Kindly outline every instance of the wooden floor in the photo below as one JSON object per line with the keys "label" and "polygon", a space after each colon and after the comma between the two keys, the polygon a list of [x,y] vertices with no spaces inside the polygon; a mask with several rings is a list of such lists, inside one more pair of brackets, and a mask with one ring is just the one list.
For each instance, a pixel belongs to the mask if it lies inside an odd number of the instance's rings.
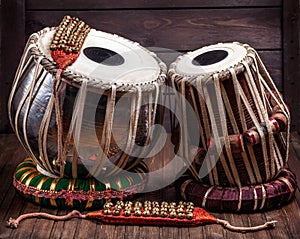
{"label": "wooden floor", "polygon": [[[245,214],[228,214],[212,213],[215,217],[228,220],[233,224],[237,226],[251,226],[263,223],[268,220],[277,220],[276,228],[258,232],[241,234],[225,230],[219,225],[206,225],[193,228],[177,228],[142,226],[123,226],[107,225],[100,222],[84,220],[75,218],[64,222],[58,222],[41,219],[29,219],[21,223],[18,229],[14,230],[6,227],[6,220],[10,217],[16,217],[24,213],[41,211],[59,215],[67,214],[67,210],[61,210],[42,208],[34,204],[24,201],[16,192],[12,185],[12,179],[13,173],[17,164],[22,161],[25,155],[15,136],[13,135],[0,135],[0,239],[5,238],[20,238],[24,239],[35,238],[49,238],[53,239],[58,238],[128,238],[149,238],[153,239],[160,238],[166,239],[177,238],[258,238],[264,239],[267,238],[300,238],[300,194],[298,189],[294,200],[283,208],[263,213]],[[292,170],[297,173],[300,172],[300,138],[295,134],[293,134],[289,165]],[[139,196],[139,199],[162,200],[172,201],[176,200],[174,187],[170,186],[162,190]],[[298,176],[298,185],[300,185],[300,176]]]}

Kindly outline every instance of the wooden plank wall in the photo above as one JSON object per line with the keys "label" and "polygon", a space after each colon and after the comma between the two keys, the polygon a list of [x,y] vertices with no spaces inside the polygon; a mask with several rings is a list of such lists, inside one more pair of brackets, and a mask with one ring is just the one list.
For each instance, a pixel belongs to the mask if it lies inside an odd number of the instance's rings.
{"label": "wooden plank wall", "polygon": [[55,26],[64,15],[68,14],[82,18],[94,28],[105,31],[118,34],[137,42],[146,47],[161,47],[183,52],[195,49],[207,45],[222,42],[238,41],[249,44],[259,51],[266,64],[270,70],[278,87],[282,91],[282,53],[281,10],[282,4],[281,0],[245,1],[222,1],[218,0],[208,1],[140,1],[136,0],[126,1],[89,1],[85,3],[81,1],[53,1],[47,4],[37,0],[27,0],[26,5],[26,36],[46,26]]}
{"label": "wooden plank wall", "polygon": [[1,54],[0,71],[1,75],[0,84],[0,133],[7,133],[9,130],[9,125],[7,113],[7,103],[8,97],[11,87],[16,69],[24,47],[25,41],[25,0],[1,0],[1,25],[2,23],[1,32]]}
{"label": "wooden plank wall", "polygon": [[299,73],[299,4],[298,0],[293,1],[284,1],[283,8],[283,37],[284,35],[283,44],[284,51],[283,54],[283,61],[285,64],[283,71],[284,85],[285,97],[287,101],[291,106],[292,122],[293,122],[292,127],[296,129],[300,134],[300,95],[298,92],[300,88]]}
{"label": "wooden plank wall", "polygon": [[[56,26],[64,15],[68,14],[79,17],[87,22],[94,28],[105,31],[118,34],[137,42],[146,47],[152,47],[165,48],[158,50],[159,55],[167,64],[173,61],[178,54],[170,53],[166,48],[182,52],[193,50],[206,45],[222,42],[238,41],[249,44],[257,49],[280,91],[285,90],[283,79],[283,2],[287,2],[282,0],[232,0],[228,1],[218,0],[204,0],[200,1],[188,0],[184,1],[174,0],[131,0],[127,1],[111,0],[91,0],[87,1],[69,0],[62,1],[58,0],[47,1],[33,0],[1,0],[5,2],[23,2],[25,15],[25,39],[31,34],[47,26]],[[7,122],[1,118],[0,132],[7,130]],[[11,61],[11,68],[15,68],[17,63]],[[17,46],[26,44],[21,39]],[[17,49],[17,58],[21,49]],[[295,0],[289,0],[288,2],[295,2]],[[8,86],[5,87],[8,92]]]}

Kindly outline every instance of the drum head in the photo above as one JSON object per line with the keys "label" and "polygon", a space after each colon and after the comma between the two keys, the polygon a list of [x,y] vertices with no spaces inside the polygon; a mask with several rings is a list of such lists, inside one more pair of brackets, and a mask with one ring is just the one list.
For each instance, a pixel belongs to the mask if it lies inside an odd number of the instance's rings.
{"label": "drum head", "polygon": [[[147,84],[157,80],[161,71],[157,58],[153,57],[154,54],[142,47],[137,43],[128,40],[118,36],[92,29],[86,38],[79,57],[76,62],[66,69],[72,72],[85,76],[91,80],[96,81],[100,83],[104,83],[120,85],[136,85]],[[39,47],[46,56],[50,59],[52,59],[50,53],[50,46],[55,30],[53,30],[48,32],[39,39]]]}
{"label": "drum head", "polygon": [[201,48],[192,52],[187,53],[178,59],[175,68],[175,72],[183,76],[191,76],[207,74],[218,72],[225,70],[234,65],[238,63],[244,59],[247,53],[246,48],[241,45],[237,43],[221,43],[209,46]]}

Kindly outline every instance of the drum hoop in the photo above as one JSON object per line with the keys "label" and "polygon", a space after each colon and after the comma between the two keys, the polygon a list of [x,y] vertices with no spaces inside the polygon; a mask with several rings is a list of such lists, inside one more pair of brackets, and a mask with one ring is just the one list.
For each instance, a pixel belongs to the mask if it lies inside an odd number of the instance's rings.
{"label": "drum hoop", "polygon": [[[131,181],[129,186],[114,189],[105,187],[105,182],[97,182],[92,178],[87,178],[83,179],[77,178],[58,178],[45,175],[38,171],[31,158],[27,158],[18,165],[13,177],[13,184],[18,192],[27,197],[30,201],[34,201],[44,206],[48,204],[44,201],[40,201],[40,199],[49,200],[51,205],[52,199],[56,205],[56,200],[65,200],[65,202],[69,202],[77,201],[77,206],[79,203],[79,207],[84,206],[87,210],[87,205],[92,204],[94,201],[98,203],[93,206],[96,207],[100,207],[99,203],[103,200],[110,199],[120,199],[132,196],[138,192],[144,189],[147,179],[144,175],[149,169],[142,164],[138,165],[144,169],[138,172],[139,167],[133,170],[139,175],[139,179],[132,178],[128,178],[125,180]],[[68,183],[75,185],[77,180],[78,185],[87,183],[90,185],[89,189],[79,188],[81,189],[69,188]],[[43,186],[47,181],[51,181],[51,185],[44,189]],[[94,188],[92,191],[90,180],[94,180]],[[28,173],[30,170],[32,178],[28,181]],[[68,204],[66,203],[66,207],[74,207],[72,203]],[[33,183],[33,179],[39,180],[35,183]],[[67,182],[68,184],[61,183],[63,181]],[[57,185],[61,182],[59,189]],[[42,186],[38,187],[39,183]],[[25,173],[27,177],[24,177]],[[27,185],[23,182],[27,182]],[[55,186],[52,188],[52,184]]]}
{"label": "drum hoop", "polygon": [[[193,179],[188,179],[181,184],[182,193],[187,201],[193,201],[197,206],[201,206],[207,210],[227,212],[253,212],[275,208],[284,205],[291,200],[295,193],[296,184],[295,175],[293,172],[286,168],[279,172],[276,177],[267,182],[263,182],[259,184],[247,185],[239,187],[237,186],[228,187],[222,186],[214,186],[201,183],[198,182]],[[232,195],[229,199],[225,196],[230,194]],[[274,188],[278,189],[274,193]],[[256,191],[262,191],[258,194]],[[197,191],[199,192],[197,196]]]}
{"label": "drum hoop", "polygon": [[[79,87],[83,81],[87,81],[88,87],[99,89],[104,91],[107,90],[111,90],[112,86],[116,86],[117,92],[136,93],[139,87],[142,92],[150,92],[156,89],[155,83],[159,85],[163,85],[165,83],[167,71],[167,68],[165,64],[156,54],[141,46],[142,48],[152,56],[159,65],[160,69],[159,75],[157,79],[146,83],[122,84],[119,85],[115,83],[104,83],[95,79],[92,79],[82,74],[71,72],[70,70],[66,70],[62,72],[62,79],[71,85]],[[44,35],[48,32],[56,29],[56,27],[47,27],[33,34],[29,38],[28,43],[31,45],[30,52],[36,62],[40,58],[40,64],[50,73],[55,76],[58,69],[57,64],[53,60],[48,58],[39,48],[37,43],[40,37]],[[135,43],[131,41],[120,36],[117,37],[124,39],[130,42]]]}
{"label": "drum hoop", "polygon": [[176,72],[176,67],[178,62],[181,60],[182,56],[179,56],[176,60],[176,61],[171,64],[168,72],[168,76],[172,79],[174,79],[175,83],[179,83],[185,78],[187,83],[194,84],[195,84],[198,79],[202,78],[205,83],[209,83],[213,81],[213,77],[216,73],[217,74],[217,78],[222,81],[227,80],[231,78],[231,74],[229,70],[231,68],[233,68],[236,74],[237,75],[245,71],[245,67],[242,63],[242,62],[246,62],[249,66],[253,64],[254,62],[253,55],[255,54],[255,50],[251,47],[248,45],[243,44],[236,42],[234,42],[234,44],[238,44],[243,46],[246,48],[247,52],[246,56],[239,62],[231,66],[224,70],[218,71],[220,70],[218,70],[204,74],[196,74],[191,75],[187,74],[180,74]]}

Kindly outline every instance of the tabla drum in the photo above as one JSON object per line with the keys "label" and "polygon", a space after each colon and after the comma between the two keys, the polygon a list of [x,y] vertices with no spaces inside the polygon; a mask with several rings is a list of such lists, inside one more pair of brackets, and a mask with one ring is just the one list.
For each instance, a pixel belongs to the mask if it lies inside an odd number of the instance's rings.
{"label": "tabla drum", "polygon": [[184,177],[180,181],[181,194],[185,199],[194,201],[199,205],[212,210],[239,211],[265,209],[280,205],[291,199],[295,189],[295,178],[289,170],[285,169],[288,157],[289,131],[289,111],[281,96],[256,51],[248,45],[235,42],[233,43],[222,43],[201,48],[177,58],[175,62],[171,64],[168,75],[175,92],[182,94],[188,103],[180,102],[181,108],[185,104],[189,104],[196,114],[199,140],[194,140],[193,133],[190,129],[187,115],[180,123],[188,125],[178,132],[178,124],[173,126],[173,140],[177,150],[179,142],[180,135],[187,135],[182,147],[189,149],[180,151],[182,157],[192,160],[190,171],[193,177]]}
{"label": "tabla drum", "polygon": [[[58,70],[57,64],[53,61],[50,51],[50,45],[57,28],[46,28],[30,36],[18,68],[8,103],[10,122],[19,140],[28,153],[37,170],[29,169],[36,175],[42,174],[53,179],[60,178],[74,180],[85,180],[100,177],[105,179],[109,176],[115,177],[121,170],[126,170],[144,175],[147,167],[142,161],[147,152],[142,147],[149,144],[151,127],[162,119],[163,112],[158,105],[160,98],[160,90],[165,81],[166,73],[166,66],[156,55],[136,43],[119,36],[91,29],[86,38],[77,61],[62,72],[59,88],[60,106],[56,109],[54,100],[54,77]],[[59,109],[62,113],[62,133],[63,141],[62,148],[64,164],[60,165],[56,161],[59,147],[57,139],[58,129],[55,115]],[[136,179],[126,177],[123,188],[133,187],[138,184]],[[25,184],[31,185],[27,178],[31,175],[17,175],[24,180],[17,180],[20,185]],[[116,189],[121,190],[123,184],[119,182],[106,182],[109,189],[113,189],[111,185],[115,185]],[[64,189],[72,188],[68,182]],[[88,184],[95,190],[95,186]]]}

